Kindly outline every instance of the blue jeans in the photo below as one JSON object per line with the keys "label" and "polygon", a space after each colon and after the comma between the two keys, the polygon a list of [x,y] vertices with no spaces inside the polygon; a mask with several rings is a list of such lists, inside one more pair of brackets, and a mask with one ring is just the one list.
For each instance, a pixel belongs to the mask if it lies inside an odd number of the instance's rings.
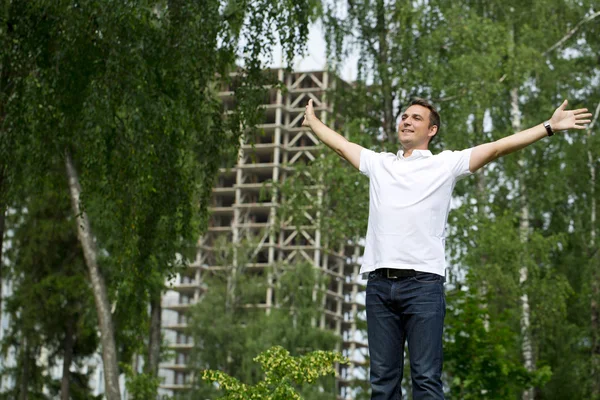
{"label": "blue jeans", "polygon": [[427,273],[418,273],[415,277],[387,278],[379,269],[369,274],[366,292],[366,304],[370,361],[370,379],[372,391],[372,400],[396,400],[402,398],[401,383],[403,374],[404,354],[404,345],[407,340],[410,361],[413,395],[413,399],[444,399],[441,377],[443,358],[442,338],[446,304],[444,290],[445,278],[439,275]]}

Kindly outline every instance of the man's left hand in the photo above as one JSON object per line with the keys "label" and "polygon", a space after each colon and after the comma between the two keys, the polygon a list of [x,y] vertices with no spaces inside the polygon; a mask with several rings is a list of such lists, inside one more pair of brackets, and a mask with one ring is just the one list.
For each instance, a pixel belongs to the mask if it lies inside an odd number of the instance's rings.
{"label": "man's left hand", "polygon": [[584,108],[575,110],[565,110],[568,103],[566,99],[555,111],[550,121],[550,126],[554,132],[572,129],[577,129],[581,130],[586,128],[585,124],[590,124],[592,115],[591,113],[587,113],[588,109]]}

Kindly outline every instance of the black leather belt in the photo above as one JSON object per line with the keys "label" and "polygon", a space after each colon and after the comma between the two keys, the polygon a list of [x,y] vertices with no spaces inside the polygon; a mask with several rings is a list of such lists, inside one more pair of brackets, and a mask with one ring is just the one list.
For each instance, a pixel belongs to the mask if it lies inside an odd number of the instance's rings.
{"label": "black leather belt", "polygon": [[417,276],[418,272],[412,269],[399,269],[385,268],[382,268],[375,270],[380,273],[382,277],[385,277],[391,279],[396,279],[406,277],[412,277]]}

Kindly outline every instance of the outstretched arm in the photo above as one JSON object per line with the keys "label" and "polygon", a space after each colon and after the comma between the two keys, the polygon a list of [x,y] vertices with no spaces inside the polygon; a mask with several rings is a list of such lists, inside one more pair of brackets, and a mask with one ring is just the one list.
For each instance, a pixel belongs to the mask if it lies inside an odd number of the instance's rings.
{"label": "outstretched arm", "polygon": [[[494,160],[505,155],[512,153],[525,147],[547,136],[547,132],[543,124],[539,125],[493,142],[480,145],[474,148],[471,154],[469,168],[472,173]],[[584,124],[589,124],[591,115],[586,108],[574,110],[565,110],[568,103],[566,99],[555,111],[549,122],[552,129],[555,132],[571,129],[585,129]]]}
{"label": "outstretched arm", "polygon": [[359,169],[360,163],[360,153],[363,147],[349,141],[341,135],[328,127],[317,118],[314,113],[313,100],[311,99],[306,106],[305,117],[302,125],[310,127],[313,132],[317,135],[319,139],[329,147],[335,151],[353,165],[357,169]]}

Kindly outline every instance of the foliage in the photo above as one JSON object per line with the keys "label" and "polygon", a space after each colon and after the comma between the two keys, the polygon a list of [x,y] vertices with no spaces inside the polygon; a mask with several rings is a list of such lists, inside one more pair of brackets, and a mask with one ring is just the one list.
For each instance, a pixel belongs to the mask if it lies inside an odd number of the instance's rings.
{"label": "foliage", "polygon": [[[320,349],[334,349],[339,340],[336,335],[315,326],[320,316],[322,294],[317,289],[324,280],[310,263],[305,263],[258,271],[249,268],[256,242],[244,240],[236,245],[221,240],[215,246],[220,257],[219,265],[229,266],[223,271],[214,271],[203,279],[207,286],[207,291],[189,313],[188,332],[194,343],[194,350],[189,363],[197,371],[208,369],[219,370],[239,380],[253,384],[257,383],[261,375],[257,365],[252,360],[254,356],[276,345],[286,348],[295,356]],[[329,378],[319,381],[319,388],[323,388],[324,392],[315,391],[311,386],[301,389],[303,394],[311,399],[331,398],[334,387],[333,380]],[[188,398],[209,397],[214,395],[214,387],[198,380]],[[267,300],[269,285],[273,291],[271,310],[267,314],[263,307]],[[233,256],[237,257],[237,264],[233,263]]]}
{"label": "foliage", "polygon": [[[404,1],[364,0],[328,3],[324,16],[329,63],[336,72],[356,54],[357,81],[350,86],[338,85],[333,95],[343,132],[349,139],[373,150],[397,152],[394,119],[414,95],[430,99],[442,114],[442,126],[431,147],[433,151],[468,148],[513,134],[511,109],[516,105],[523,129],[548,119],[553,109],[566,97],[573,108],[595,108],[600,99],[597,87],[598,21],[594,2],[573,3],[559,0],[529,3],[509,2],[435,1],[424,4]],[[590,366],[590,344],[597,335],[589,328],[594,284],[588,244],[596,228],[590,226],[593,204],[597,204],[598,191],[590,185],[591,168],[598,165],[596,128],[585,141],[575,132],[558,135],[498,160],[473,177],[459,182],[455,189],[447,239],[450,286],[468,285],[472,302],[481,304],[490,332],[516,332],[515,345],[507,347],[504,335],[490,336],[516,367],[521,357],[520,345],[527,334],[531,337],[538,370],[543,376],[549,367],[553,372],[549,380],[535,380],[537,394],[547,399],[568,397],[589,398],[593,381],[600,382],[600,376],[586,377],[584,371]],[[342,227],[331,231],[332,240],[345,237],[338,232],[364,232],[366,205],[366,185],[340,164],[328,164],[337,171],[324,171],[321,159],[313,169],[309,164],[305,176],[324,177],[323,186],[335,181],[333,198],[346,198],[344,211],[324,209],[329,218],[344,217],[335,223]],[[449,376],[469,376],[485,386],[495,387],[491,380],[480,379],[477,363],[462,363],[459,371],[452,357],[461,357],[460,351],[447,356],[445,371]],[[522,296],[529,298],[531,325],[527,331],[521,332]],[[520,222],[526,208],[530,227],[527,241],[521,241]],[[305,198],[289,196],[289,210],[318,204],[307,204]],[[449,295],[448,307],[459,312],[469,304]],[[473,350],[473,355],[493,354],[494,341]],[[560,358],[573,360],[574,368],[566,369]],[[525,386],[520,384],[509,389],[516,397]],[[528,279],[521,283],[520,268],[527,268]],[[516,104],[510,96],[515,89],[518,95]],[[484,387],[489,398],[496,392]]]}
{"label": "foliage", "polygon": [[[4,277],[10,280],[13,294],[5,300],[5,310],[11,321],[8,331],[2,341],[2,349],[5,356],[14,349],[17,353],[15,368],[2,370],[3,376],[12,376],[17,384],[6,394],[18,398],[26,390],[33,396],[42,394],[44,386],[52,388],[61,385],[52,382],[53,377],[46,375],[46,369],[61,364],[66,352],[71,352],[74,364],[79,365],[96,352],[98,341],[92,294],[87,279],[87,273],[76,235],[65,182],[48,179],[40,186],[23,185],[21,193],[26,197],[19,203],[19,209],[13,209],[9,216],[8,226],[11,230],[11,248],[7,251],[8,267],[4,269]],[[70,381],[73,398],[83,399],[91,397],[86,375],[73,372]],[[37,361],[42,357],[42,351],[46,352],[46,366]]]}
{"label": "foliage", "polygon": [[[65,321],[75,317],[81,348],[75,350],[79,359],[95,348],[93,309],[73,233],[73,217],[65,207],[63,155],[66,148],[72,153],[82,181],[84,210],[89,214],[101,252],[100,261],[113,306],[120,360],[127,364],[147,333],[147,301],[161,291],[163,282],[194,251],[197,236],[206,226],[211,188],[220,165],[237,154],[241,133],[261,120],[264,84],[274,84],[262,71],[275,43],[281,40],[287,60],[304,49],[309,21],[322,9],[330,62],[335,71],[354,48],[358,54],[358,82],[337,85],[331,96],[337,116],[333,124],[351,140],[374,150],[396,152],[395,118],[414,95],[432,99],[443,116],[443,127],[432,145],[434,150],[466,148],[511,134],[511,105],[521,110],[523,128],[540,123],[565,96],[573,106],[594,109],[600,101],[597,59],[600,47],[598,18],[584,22],[598,11],[597,2],[550,0],[544,2],[359,0],[321,4],[315,0],[205,1],[109,1],[81,4],[70,0],[1,1],[0,17],[0,213],[8,206],[16,210],[8,224],[15,230],[8,273],[16,290],[6,306],[14,322],[5,344],[17,350],[18,368],[3,370],[29,382],[31,396],[40,396],[44,388],[57,388],[34,362],[42,347],[51,349],[51,363],[61,355]],[[477,348],[464,341],[447,341],[446,369],[453,394],[507,397],[532,384],[543,399],[592,398],[594,381],[600,382],[590,356],[599,334],[591,325],[598,302],[597,222],[593,217],[600,191],[590,172],[598,167],[598,124],[585,140],[573,133],[559,134],[503,159],[456,186],[447,241],[451,284],[468,286],[467,294],[449,293],[450,337],[460,337],[460,331],[477,338]],[[261,303],[266,279],[253,279],[243,265],[233,280],[215,276],[203,311],[197,311],[200,368],[218,368],[245,381],[254,382],[259,378],[249,359],[282,339],[293,355],[323,346],[332,348],[337,340],[312,327],[317,310],[312,301],[315,278],[306,266],[274,266],[261,272],[273,278],[276,307],[270,315],[243,307],[248,302]],[[301,226],[307,207],[318,209],[323,243],[356,242],[364,234],[368,209],[366,180],[331,152],[323,152],[314,164],[298,168],[296,178],[281,184],[285,213]],[[527,294],[532,309],[530,331],[538,368],[536,378],[520,372],[520,299]],[[157,387],[151,377],[139,376],[131,382],[145,396]],[[233,91],[233,107],[226,108],[217,97],[223,80]],[[518,222],[524,208],[529,211],[528,241],[521,241]],[[294,195],[323,189],[323,198]],[[527,267],[528,280],[520,283],[519,268]],[[505,392],[495,384],[494,376],[507,385]],[[514,89],[518,94],[516,105],[510,95]]]}
{"label": "foliage", "polygon": [[260,363],[265,375],[264,380],[253,386],[247,385],[221,371],[208,370],[203,372],[203,379],[212,382],[217,382],[221,390],[225,391],[225,395],[219,398],[224,400],[245,399],[267,399],[276,400],[303,399],[295,388],[305,383],[314,383],[319,377],[328,375],[335,374],[335,363],[344,363],[348,361],[338,353],[325,351],[315,351],[299,357],[292,357],[288,351],[278,345],[266,351],[253,359],[256,362]]}
{"label": "foliage", "polygon": [[[445,332],[445,342],[444,357],[450,391],[449,398],[462,399],[513,399],[518,396],[521,390],[533,386],[543,386],[550,378],[552,374],[548,366],[541,367],[531,374],[524,368],[518,355],[518,332],[495,322],[486,329],[485,321],[488,316],[488,310],[481,306],[480,297],[473,289],[467,290],[455,289],[449,293]],[[508,314],[496,318],[508,318]]]}
{"label": "foliage", "polygon": [[[365,234],[368,217],[368,179],[355,172],[351,166],[344,161],[342,161],[336,153],[326,150],[320,152],[314,161],[308,165],[297,164],[293,173],[293,179],[287,179],[275,184],[283,199],[282,205],[277,217],[279,221],[287,221],[291,216],[291,223],[297,227],[314,224],[306,215],[306,210],[319,210],[316,223],[321,232],[326,232],[325,236],[329,243],[339,243],[345,240],[355,240]],[[348,198],[346,188],[350,188],[355,196]],[[316,191],[321,191],[322,196],[316,196]]]}
{"label": "foliage", "polygon": [[[67,149],[73,156],[83,187],[82,202],[94,230],[102,272],[108,283],[109,298],[115,308],[115,332],[102,332],[106,336],[116,335],[121,360],[129,360],[148,327],[147,307],[149,299],[160,295],[164,280],[186,259],[206,221],[210,190],[223,156],[237,151],[240,136],[245,128],[254,126],[262,114],[256,104],[264,92],[263,55],[269,54],[276,43],[282,43],[286,55],[295,55],[303,46],[308,22],[317,6],[315,1],[272,1],[242,2],[219,0],[192,2],[176,1],[108,1],[85,4],[69,1],[36,0],[29,2],[2,2],[0,36],[3,50],[0,72],[0,154],[8,156],[0,158],[0,210],[18,201],[18,184],[23,180],[42,184],[54,173],[64,179],[64,172],[47,167],[64,161],[63,154]],[[217,94],[222,80],[227,80],[232,71],[243,77],[233,89],[236,107],[225,120]]]}
{"label": "foliage", "polygon": [[128,398],[135,400],[143,400],[155,398],[161,381],[161,378],[145,373],[140,374],[133,370],[131,366],[127,364],[123,364],[121,365],[125,372],[127,378],[126,383]]}

